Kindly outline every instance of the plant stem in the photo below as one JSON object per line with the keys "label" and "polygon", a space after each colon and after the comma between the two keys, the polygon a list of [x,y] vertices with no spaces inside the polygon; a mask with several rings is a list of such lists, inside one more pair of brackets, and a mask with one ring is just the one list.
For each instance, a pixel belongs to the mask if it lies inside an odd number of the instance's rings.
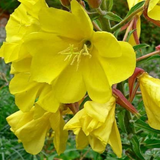
{"label": "plant stem", "polygon": [[104,31],[112,32],[111,31],[111,29],[109,20],[104,17],[107,13],[106,11],[101,10],[100,6],[98,9],[97,7],[97,12],[98,12],[100,16],[99,15],[99,20],[101,24],[103,32]]}
{"label": "plant stem", "polygon": [[121,21],[121,22],[111,28],[111,32],[113,32],[120,28],[130,20],[133,18],[131,17],[133,17],[138,13],[142,11],[143,11],[144,7],[143,5],[142,7],[141,7],[137,10],[133,12],[128,16]]}
{"label": "plant stem", "polygon": [[157,54],[160,54],[160,50],[156,50],[158,51],[155,51],[140,57],[136,59],[137,62],[144,59]]}
{"label": "plant stem", "polygon": [[93,20],[92,23],[94,27],[97,31],[102,31],[102,29],[97,25],[99,24],[96,24]]}

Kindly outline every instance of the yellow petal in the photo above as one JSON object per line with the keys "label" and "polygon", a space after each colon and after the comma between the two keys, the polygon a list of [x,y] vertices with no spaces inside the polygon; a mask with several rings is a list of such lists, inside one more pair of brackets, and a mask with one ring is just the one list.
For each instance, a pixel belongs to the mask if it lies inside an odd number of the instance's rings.
{"label": "yellow petal", "polygon": [[81,129],[80,132],[77,134],[76,139],[76,148],[78,149],[82,149],[84,148],[88,145],[89,141],[88,143],[88,138]]}
{"label": "yellow petal", "polygon": [[29,111],[32,107],[35,101],[38,96],[39,91],[43,86],[45,84],[39,84],[35,82],[29,82],[30,74],[26,73],[19,73],[18,75],[17,73],[11,81],[9,86],[10,90],[11,93],[15,95],[15,101],[17,105],[21,110],[25,112],[25,111]]}
{"label": "yellow petal", "polygon": [[44,144],[46,134],[48,131],[50,127],[48,118],[49,114],[45,114],[44,116],[38,119],[30,121],[30,122],[18,129],[15,133],[16,136],[20,139],[23,144],[24,147],[27,152],[34,155],[39,153],[41,151]]}
{"label": "yellow petal", "polygon": [[58,108],[59,108],[60,104],[57,99],[56,100],[55,94],[52,90],[48,90],[48,88],[45,92],[44,89],[44,87],[40,95],[39,100],[35,103],[37,104],[47,111],[49,112],[53,112],[53,113],[57,112]]}
{"label": "yellow petal", "polygon": [[[93,31],[93,26],[91,21],[87,13],[83,7],[75,0],[72,0],[71,3],[71,10],[73,14],[74,15],[77,22],[77,24],[81,29],[81,33],[83,32],[84,39],[85,38],[90,39],[91,35],[92,37]],[[83,25],[82,23],[83,21]]]}
{"label": "yellow petal", "polygon": [[136,58],[135,53],[132,47],[129,43],[125,42],[119,42],[120,46],[121,44],[122,52],[122,56],[117,58],[106,58],[106,59],[99,57],[99,60],[105,72],[109,82],[111,85],[117,83],[118,83],[126,79],[132,75],[135,69],[136,63]]}
{"label": "yellow petal", "polygon": [[89,144],[90,144],[92,149],[97,152],[99,153],[103,153],[106,147],[106,144],[105,144],[101,141],[95,137],[89,136]]}
{"label": "yellow petal", "polygon": [[26,46],[33,57],[31,68],[31,79],[32,79],[39,82],[44,82],[51,83],[64,69],[69,62],[70,61],[65,61],[66,55],[61,54],[59,53],[68,47],[68,43],[64,41],[52,34],[44,33],[34,33],[36,34],[31,34],[26,40],[25,46]]}
{"label": "yellow petal", "polygon": [[97,51],[100,56],[109,58],[120,57],[122,55],[121,48],[121,47],[117,40],[112,34],[107,32],[102,32],[102,31],[100,32],[94,32],[93,40],[93,44]]}
{"label": "yellow petal", "polygon": [[33,110],[34,112],[33,108],[30,112],[23,113],[22,111],[18,111],[12,114],[8,117],[7,116],[7,121],[11,127],[14,132],[18,129],[20,128],[29,122],[33,119],[33,112],[34,114]]}
{"label": "yellow petal", "polygon": [[158,5],[156,5],[153,9],[149,11],[148,9],[148,16],[153,19],[155,20],[159,20],[160,22],[160,6]]}
{"label": "yellow petal", "polygon": [[10,73],[13,74],[20,72],[29,72],[30,71],[31,61],[32,60],[31,57],[27,57],[29,58],[26,58],[22,60],[16,62],[12,62],[12,69]]}
{"label": "yellow petal", "polygon": [[107,77],[106,79],[105,73],[103,69],[99,63],[97,59],[97,56],[96,58],[93,52],[91,59],[84,59],[83,62],[83,73],[84,81],[86,85],[87,91],[89,95],[92,100],[100,103],[104,103],[109,100],[112,94],[111,91],[111,87],[108,82]]}
{"label": "yellow petal", "polygon": [[109,143],[112,148],[112,149],[119,159],[120,158],[122,157],[122,146],[120,136],[119,131],[117,127],[116,120],[115,120],[113,124],[111,133],[109,139],[108,143]]}
{"label": "yellow petal", "polygon": [[93,135],[104,144],[107,145],[110,135],[112,131],[112,127],[115,120],[115,105],[113,106],[112,107],[107,117],[105,122],[101,125],[102,126],[92,132],[92,136]]}
{"label": "yellow petal", "polygon": [[[85,32],[85,31],[88,26],[89,25],[85,26],[85,30],[83,29],[84,27],[82,23],[79,23],[80,17],[77,17],[73,14],[67,11],[62,10],[53,8],[43,8],[39,14],[40,24],[43,30],[49,32],[54,33],[63,37],[65,37],[73,39],[80,40],[86,36],[85,34],[87,34],[87,35],[90,34]],[[84,13],[83,10],[80,14],[80,16],[84,17]],[[77,6],[76,2],[72,2],[74,3],[72,4]],[[88,17],[85,17],[84,22],[86,18],[88,21]],[[79,9],[79,7],[76,7],[76,9]],[[59,15],[57,16],[52,16],[54,15]],[[84,30],[84,35],[82,34],[83,32]],[[74,11],[75,15],[76,14],[75,12],[77,11]],[[90,24],[90,21],[89,22]]]}
{"label": "yellow petal", "polygon": [[62,117],[58,111],[56,114],[52,114],[51,118],[50,116],[50,121],[52,129],[55,131],[54,138],[54,145],[58,154],[59,154],[63,153],[66,148],[66,144],[68,137],[68,133],[65,129],[64,131],[63,128],[65,123]]}
{"label": "yellow petal", "polygon": [[[110,111],[115,104],[115,99],[116,98],[112,97],[109,102],[102,104],[92,101],[87,101],[84,105],[84,109],[89,116],[95,119],[100,122],[103,122],[104,123]],[[99,116],[100,115],[102,116]]]}
{"label": "yellow petal", "polygon": [[84,96],[86,92],[86,88],[83,80],[82,73],[79,67],[78,71],[76,62],[75,64],[67,66],[60,76],[58,78],[54,86],[55,90],[55,94],[58,100],[62,103],[73,103],[78,101],[82,99]]}
{"label": "yellow petal", "polygon": [[154,9],[154,8],[157,4],[157,2],[158,4],[160,0],[150,0],[148,8],[148,12],[149,12]]}
{"label": "yellow petal", "polygon": [[140,87],[142,94],[143,100],[147,115],[149,124],[152,128],[160,130],[160,104],[159,100],[160,94],[160,80],[152,77],[150,76],[146,73],[144,73],[139,79],[140,83]]}

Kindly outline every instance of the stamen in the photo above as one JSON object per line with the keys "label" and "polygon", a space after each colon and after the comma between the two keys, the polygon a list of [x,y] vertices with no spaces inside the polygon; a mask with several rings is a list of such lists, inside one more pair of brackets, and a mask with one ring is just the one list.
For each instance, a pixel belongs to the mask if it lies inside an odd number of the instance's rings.
{"label": "stamen", "polygon": [[87,56],[89,56],[90,59],[92,56],[89,52],[91,46],[91,42],[90,41],[86,41],[83,45],[83,47],[80,51],[78,48],[79,47],[74,47],[74,45],[72,44],[69,45],[69,47],[62,51],[57,54],[60,54],[67,55],[64,60],[64,61],[69,60],[70,62],[71,60],[70,65],[73,65],[76,60],[77,64],[77,70],[78,70],[80,62],[81,62],[81,57],[82,55]]}

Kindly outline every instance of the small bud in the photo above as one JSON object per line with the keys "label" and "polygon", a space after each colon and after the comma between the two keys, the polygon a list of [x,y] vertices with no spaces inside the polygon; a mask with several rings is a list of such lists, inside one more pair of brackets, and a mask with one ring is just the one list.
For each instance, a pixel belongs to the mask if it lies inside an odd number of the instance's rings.
{"label": "small bud", "polygon": [[65,7],[69,6],[71,1],[72,0],[60,0],[61,4]]}
{"label": "small bud", "polygon": [[159,45],[155,47],[156,49],[156,51],[160,51],[160,45]]}
{"label": "small bud", "polygon": [[113,95],[114,95],[116,99],[116,103],[118,104],[132,113],[138,115],[138,112],[132,104],[126,99],[122,93],[122,91],[121,93],[118,89],[114,89],[113,87],[112,92],[113,90]]}
{"label": "small bud", "polygon": [[100,0],[88,0],[88,3],[90,7],[94,8],[98,8],[101,4],[102,1]]}
{"label": "small bud", "polygon": [[138,76],[144,72],[144,70],[140,68],[137,67],[134,72],[132,76],[128,79],[129,87],[129,92],[130,98],[132,95],[134,84]]}

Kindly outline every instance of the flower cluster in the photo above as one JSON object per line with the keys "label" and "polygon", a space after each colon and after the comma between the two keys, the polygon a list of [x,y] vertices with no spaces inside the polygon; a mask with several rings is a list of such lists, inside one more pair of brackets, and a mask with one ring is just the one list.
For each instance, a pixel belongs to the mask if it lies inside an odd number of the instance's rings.
{"label": "flower cluster", "polygon": [[[132,47],[128,42],[118,41],[113,34],[104,30],[96,30],[81,1],[79,4],[76,0],[68,1],[61,1],[62,4],[67,6],[70,10],[65,10],[49,7],[44,0],[35,0],[31,1],[25,0],[19,0],[21,3],[11,16],[6,27],[7,37],[0,50],[0,56],[3,57],[6,63],[11,63],[11,72],[14,76],[9,85],[10,91],[15,97],[15,102],[19,109],[19,111],[9,116],[7,120],[13,132],[23,144],[26,151],[32,154],[37,154],[42,150],[45,140],[48,134],[54,137],[53,143],[58,154],[64,152],[68,136],[68,130],[72,130],[76,136],[76,145],[78,149],[82,149],[89,144],[92,149],[100,153],[104,152],[107,144],[109,144],[117,156],[121,158],[122,152],[122,148],[120,136],[115,117],[115,111],[116,103],[127,109],[131,112],[137,114],[137,110],[132,105],[119,90],[115,89],[117,84],[131,77],[129,83],[131,91],[136,78],[138,77],[138,82],[142,91],[144,102],[148,116],[148,123],[152,128],[160,129],[158,124],[160,120],[158,116],[159,107],[157,95],[154,95],[155,91],[153,86],[159,85],[159,81],[149,77],[146,73],[138,74],[133,74],[136,66],[136,56]],[[151,1],[148,8],[148,16],[157,20],[159,17],[153,17],[157,11],[159,1]],[[102,1],[88,1],[92,8],[98,8]],[[72,118],[67,122],[63,120],[67,114],[71,114]],[[137,1],[133,2],[128,0],[129,8],[135,5]],[[142,12],[137,14],[138,18],[139,27],[140,29],[140,16]],[[130,97],[133,97],[134,93],[130,92]],[[151,106],[155,106],[156,112]],[[132,40],[136,41],[133,35]],[[84,100],[88,96],[88,101]],[[103,19],[103,15],[99,16]],[[149,101],[150,98],[154,100]],[[139,29],[138,38],[140,33]]]}

